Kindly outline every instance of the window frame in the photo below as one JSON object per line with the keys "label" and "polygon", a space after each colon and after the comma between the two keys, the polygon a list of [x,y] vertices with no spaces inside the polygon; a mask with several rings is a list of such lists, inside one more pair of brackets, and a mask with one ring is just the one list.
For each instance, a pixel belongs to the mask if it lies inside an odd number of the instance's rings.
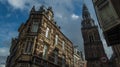
{"label": "window frame", "polygon": [[39,23],[34,21],[31,26],[31,32],[38,32],[39,24]]}

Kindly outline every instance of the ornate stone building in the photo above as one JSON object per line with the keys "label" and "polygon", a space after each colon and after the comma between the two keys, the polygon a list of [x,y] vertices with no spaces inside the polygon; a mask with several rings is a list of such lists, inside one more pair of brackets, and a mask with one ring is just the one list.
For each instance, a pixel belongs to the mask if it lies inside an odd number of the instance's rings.
{"label": "ornate stone building", "polygon": [[30,15],[26,23],[21,24],[20,28],[18,29],[19,33],[19,34],[18,38],[16,38],[12,39],[10,51],[10,55],[8,56],[7,61],[6,67],[72,67],[74,66],[73,63],[74,62],[73,57],[74,50],[72,42],[60,31],[60,27],[56,25],[56,23],[53,18],[54,18],[54,15],[51,7],[46,8],[43,6],[42,5],[38,11],[35,10],[35,7],[32,8],[30,14]]}
{"label": "ornate stone building", "polygon": [[99,23],[103,31],[104,36],[109,47],[110,46],[111,46],[113,50],[114,53],[112,54],[115,54],[115,60],[117,65],[116,66],[116,67],[120,67],[120,0],[92,0],[93,2],[94,7],[96,12],[97,18],[98,16]]}
{"label": "ornate stone building", "polygon": [[85,67],[86,63],[86,61],[84,60],[82,52],[81,53],[78,49],[74,48],[74,67]]}
{"label": "ornate stone building", "polygon": [[82,25],[82,29],[81,27],[84,43],[85,57],[85,58],[87,61],[87,67],[108,67],[108,63],[107,65],[108,59],[105,53],[102,42],[100,38],[99,31],[98,33],[98,28],[95,24],[93,19],[92,19],[88,10],[88,9],[84,3],[83,8],[82,18],[83,18],[81,25]]}

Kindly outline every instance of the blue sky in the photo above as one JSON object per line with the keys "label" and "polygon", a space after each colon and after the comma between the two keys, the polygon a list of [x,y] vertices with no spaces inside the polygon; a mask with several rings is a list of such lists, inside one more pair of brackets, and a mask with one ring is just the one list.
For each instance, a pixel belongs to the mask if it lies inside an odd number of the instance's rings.
{"label": "blue sky", "polygon": [[[61,31],[75,44],[73,45],[77,45],[79,46],[78,49],[82,51],[83,51],[83,43],[81,33],[81,19],[82,19],[81,17],[83,1],[81,0],[0,0],[0,55],[5,55],[5,56],[9,54],[9,48],[11,44],[10,41],[11,43],[11,38],[16,37],[17,37],[18,33],[18,31],[17,31],[21,23],[26,22],[26,21],[29,16],[29,12],[33,5],[35,5],[37,11],[39,9],[41,5],[45,5],[46,7],[51,6],[52,6],[54,13],[55,17],[54,18],[58,25],[61,26]],[[92,18],[94,18],[94,19],[97,25],[97,22],[96,17],[94,12],[93,7],[91,0],[84,0],[84,1],[88,7],[89,10],[91,14]],[[103,37],[102,38],[102,39],[107,55],[110,56],[112,52],[111,53],[111,49],[106,46],[106,43]],[[102,36],[101,31],[99,28],[100,32],[101,37]]]}

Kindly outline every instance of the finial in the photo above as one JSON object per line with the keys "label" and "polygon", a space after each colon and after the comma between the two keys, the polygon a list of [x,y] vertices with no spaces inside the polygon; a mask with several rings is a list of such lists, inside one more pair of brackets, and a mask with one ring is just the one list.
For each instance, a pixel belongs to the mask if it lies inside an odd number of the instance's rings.
{"label": "finial", "polygon": [[40,11],[45,11],[45,6],[43,5],[42,4],[39,10]]}
{"label": "finial", "polygon": [[44,9],[44,5],[42,5],[39,10],[40,10]]}
{"label": "finial", "polygon": [[52,10],[52,9],[51,5],[49,8],[48,6],[48,10]]}

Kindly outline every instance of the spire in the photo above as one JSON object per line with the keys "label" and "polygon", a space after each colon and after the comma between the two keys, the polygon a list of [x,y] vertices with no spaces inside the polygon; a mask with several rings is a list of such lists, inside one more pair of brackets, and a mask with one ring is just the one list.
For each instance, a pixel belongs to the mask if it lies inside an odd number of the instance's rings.
{"label": "spire", "polygon": [[95,21],[91,18],[90,13],[85,3],[84,2],[83,6],[82,19],[83,17],[82,26],[85,27],[90,27],[95,26],[94,22]]}
{"label": "spire", "polygon": [[84,2],[83,6],[83,10],[87,10],[88,12],[88,9],[86,5],[85,4]]}
{"label": "spire", "polygon": [[83,19],[87,19],[91,18],[89,11],[86,5],[85,4],[84,2],[83,6],[83,10],[82,15]]}

